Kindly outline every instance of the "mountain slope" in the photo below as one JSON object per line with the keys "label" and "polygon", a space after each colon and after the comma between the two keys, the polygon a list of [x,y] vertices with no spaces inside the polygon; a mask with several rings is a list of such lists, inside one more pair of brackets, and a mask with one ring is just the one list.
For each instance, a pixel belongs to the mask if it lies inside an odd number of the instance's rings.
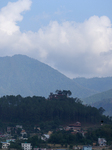
{"label": "mountain slope", "polygon": [[96,102],[103,101],[101,100],[112,98],[112,89],[110,89],[110,90],[96,94],[83,99],[82,99],[84,103],[91,104],[95,103]]}
{"label": "mountain slope", "polygon": [[106,91],[112,89],[112,77],[105,77],[99,78],[97,77],[93,78],[89,78],[89,79],[82,77],[84,78],[74,78],[73,80],[77,83],[86,88],[87,88],[100,92]]}
{"label": "mountain slope", "polygon": [[11,57],[0,57],[0,96],[7,95],[16,95],[20,94],[22,96],[34,96],[32,95],[43,96],[48,97],[49,93],[52,92],[53,92],[58,89],[63,90],[63,89],[67,90],[71,90],[73,97],[77,97],[81,98],[82,97],[86,97],[90,95],[95,94],[96,92],[92,90],[90,90],[79,85],[74,81],[68,78],[54,69],[47,65],[36,60],[23,55],[15,55]]}
{"label": "mountain slope", "polygon": [[108,99],[104,99],[100,101],[94,103],[91,105],[97,108],[103,107],[105,110],[104,114],[107,115],[112,116],[112,98],[106,98]]}

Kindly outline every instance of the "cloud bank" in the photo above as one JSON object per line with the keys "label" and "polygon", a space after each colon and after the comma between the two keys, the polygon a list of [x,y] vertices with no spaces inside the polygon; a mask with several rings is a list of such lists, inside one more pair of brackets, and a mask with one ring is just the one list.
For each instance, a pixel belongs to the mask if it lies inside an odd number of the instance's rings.
{"label": "cloud bank", "polygon": [[111,76],[112,74],[112,34],[112,28],[110,19],[106,16],[99,17],[97,16],[93,16],[86,20],[82,23],[70,22],[62,22],[61,24],[56,21],[51,21],[48,26],[41,28],[36,32],[29,31],[22,33],[19,26],[17,24],[18,21],[22,21],[23,17],[21,13],[30,9],[31,4],[31,0],[19,0],[13,3],[9,2],[6,7],[3,7],[0,11],[0,56],[11,56],[15,54],[24,54],[31,57],[39,60],[50,65],[66,75],[70,77],[83,76],[88,77],[101,76]]}

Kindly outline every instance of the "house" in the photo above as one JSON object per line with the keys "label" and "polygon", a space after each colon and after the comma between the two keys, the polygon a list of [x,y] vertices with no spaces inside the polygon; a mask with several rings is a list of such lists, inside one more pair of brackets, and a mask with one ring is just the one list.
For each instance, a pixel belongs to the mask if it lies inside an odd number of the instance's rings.
{"label": "house", "polygon": [[80,131],[81,129],[81,123],[77,121],[77,122],[73,124],[68,124],[70,125],[64,128],[66,131],[71,130]]}
{"label": "house", "polygon": [[32,150],[46,150],[46,148],[35,148]]}
{"label": "house", "polygon": [[48,139],[49,139],[50,135],[46,134],[45,133],[42,137],[41,135],[41,139],[45,141]]}
{"label": "house", "polygon": [[92,150],[92,146],[83,146],[82,150]]}
{"label": "house", "polygon": [[11,142],[15,142],[15,139],[10,139],[6,140],[7,143]]}
{"label": "house", "polygon": [[50,100],[56,98],[57,99],[58,98],[57,94],[50,93],[48,100],[49,98]]}
{"label": "house", "polygon": [[28,140],[27,136],[27,132],[26,134],[25,130],[23,130],[19,133],[21,134],[21,138],[20,136],[19,139]]}
{"label": "house", "polygon": [[36,125],[34,127],[35,132],[36,131],[41,131],[40,127]]}
{"label": "house", "polygon": [[2,149],[9,149],[7,148],[11,145],[10,144],[9,142],[1,142],[2,144]]}
{"label": "house", "polygon": [[7,127],[7,132],[10,133],[11,133],[11,127]]}
{"label": "house", "polygon": [[20,134],[23,136],[21,137],[26,136],[27,136],[27,132],[26,134],[25,130],[22,130]]}
{"label": "house", "polygon": [[48,99],[52,100],[53,99],[66,98],[72,94],[70,90],[66,90],[60,91],[62,90],[56,90],[55,93],[57,94],[50,93],[49,98]]}
{"label": "house", "polygon": [[31,143],[21,143],[21,147],[25,150],[31,150],[32,148]]}
{"label": "house", "polygon": [[48,131],[48,132],[49,137],[52,133],[52,131]]}
{"label": "house", "polygon": [[103,138],[98,138],[98,142],[99,146],[106,146],[106,142],[108,142]]}
{"label": "house", "polygon": [[16,128],[18,128],[22,129],[22,125],[16,125]]}

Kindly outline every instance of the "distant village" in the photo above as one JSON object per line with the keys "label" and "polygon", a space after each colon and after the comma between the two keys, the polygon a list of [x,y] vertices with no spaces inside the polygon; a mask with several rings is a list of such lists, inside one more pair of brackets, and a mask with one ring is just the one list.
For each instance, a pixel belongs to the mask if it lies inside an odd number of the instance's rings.
{"label": "distant village", "polygon": [[[12,135],[13,132],[16,136],[17,134],[17,138],[22,141],[27,140],[28,140],[28,133],[23,129],[22,125],[15,125],[17,126],[13,127],[8,126],[6,130],[7,130],[5,134],[0,133],[0,138],[4,141],[1,141],[2,146],[0,147],[3,149],[9,149],[10,143],[12,142],[16,142],[16,138],[15,140]],[[56,131],[60,130],[71,131],[71,134],[81,133],[84,137],[87,130],[83,131],[81,127],[81,123],[77,121],[77,122],[73,124],[69,124],[68,126],[63,127],[59,127]],[[23,142],[21,142],[21,149],[26,150],[53,150],[54,148],[44,148],[38,147],[32,148],[32,147],[31,143]],[[72,148],[74,149],[91,150],[92,150],[93,147],[96,146],[96,142],[95,144],[94,142],[92,146],[88,145],[90,146],[76,146]],[[46,141],[49,139],[52,134],[52,131],[50,131],[46,134],[43,134],[40,136],[41,140]],[[98,144],[100,147],[104,147],[106,146],[106,142],[108,142],[103,138],[98,138]],[[39,126],[34,126],[34,131],[36,130],[40,131],[41,130]],[[37,133],[33,132],[35,133],[31,133],[30,136],[33,136]],[[62,150],[59,148],[58,148],[58,150]],[[54,149],[56,149],[57,150],[57,148]],[[64,148],[63,150],[65,150]]]}

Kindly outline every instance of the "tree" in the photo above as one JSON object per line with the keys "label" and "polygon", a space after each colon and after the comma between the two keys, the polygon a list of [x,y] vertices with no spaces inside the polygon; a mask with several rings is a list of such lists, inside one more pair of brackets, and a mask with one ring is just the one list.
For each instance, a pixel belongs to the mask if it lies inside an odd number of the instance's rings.
{"label": "tree", "polygon": [[104,113],[105,109],[102,107],[101,107],[98,109],[100,114],[102,115]]}
{"label": "tree", "polygon": [[69,90],[64,90],[62,91],[63,95],[69,96],[72,95],[71,91]]}
{"label": "tree", "polygon": [[66,90],[60,91],[62,90],[56,90],[55,93],[57,93],[59,95],[63,95],[67,97],[73,94],[72,93],[70,90]]}
{"label": "tree", "polygon": [[71,143],[69,147],[71,149],[73,149],[73,145]]}

